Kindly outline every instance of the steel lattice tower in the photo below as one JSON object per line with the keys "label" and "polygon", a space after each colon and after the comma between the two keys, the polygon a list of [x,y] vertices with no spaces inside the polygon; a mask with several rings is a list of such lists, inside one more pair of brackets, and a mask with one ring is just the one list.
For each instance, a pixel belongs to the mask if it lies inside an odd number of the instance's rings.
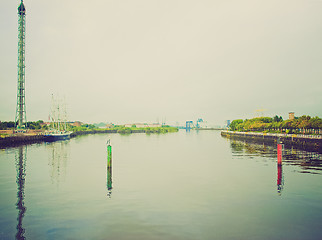
{"label": "steel lattice tower", "polygon": [[15,121],[17,126],[17,128],[24,128],[24,124],[26,121],[26,117],[25,94],[25,27],[26,25],[25,20],[25,16],[26,10],[22,0],[18,8],[18,18],[19,16],[18,25],[19,23],[18,30],[18,75],[17,98],[17,104]]}

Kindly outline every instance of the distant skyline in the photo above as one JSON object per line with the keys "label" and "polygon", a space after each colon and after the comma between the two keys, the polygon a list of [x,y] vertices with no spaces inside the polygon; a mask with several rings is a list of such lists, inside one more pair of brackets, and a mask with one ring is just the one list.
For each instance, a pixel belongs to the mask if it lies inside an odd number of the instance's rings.
{"label": "distant skyline", "polygon": [[[281,116],[286,120],[291,110],[297,116],[306,115],[322,117],[322,0],[316,0],[246,0],[242,1],[204,0],[132,0],[114,1],[110,0],[74,1],[25,0],[26,12],[26,103],[27,121],[48,120],[52,94],[66,96],[69,120],[92,123],[105,122],[121,123],[166,121],[169,125],[202,118],[212,125],[224,125],[226,120],[253,118],[257,109],[265,109],[264,116]],[[0,106],[0,121],[14,121],[16,112],[17,76],[18,18],[17,11],[20,1],[2,0],[0,4],[0,53],[0,79],[1,83]]]}

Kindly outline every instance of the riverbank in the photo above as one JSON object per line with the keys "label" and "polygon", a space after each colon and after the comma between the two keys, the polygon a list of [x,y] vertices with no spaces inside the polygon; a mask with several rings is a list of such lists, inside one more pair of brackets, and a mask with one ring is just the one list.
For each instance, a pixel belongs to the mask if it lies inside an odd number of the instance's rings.
{"label": "riverbank", "polygon": [[[3,137],[0,138],[0,148],[11,147],[13,147],[28,144],[41,143],[45,141],[45,137],[42,132],[37,134],[33,133],[27,133],[23,134],[13,134]],[[109,130],[102,131],[98,131],[92,130],[94,131],[84,131],[74,132],[71,134],[71,138],[75,137],[79,135],[84,135],[100,133],[116,133],[116,131],[107,131]]]}
{"label": "riverbank", "polygon": [[37,143],[44,142],[44,135],[40,134],[34,135],[36,134],[16,134],[14,135],[9,135],[5,137],[1,137],[0,140],[0,148],[11,147],[19,146],[21,145]]}
{"label": "riverbank", "polygon": [[[21,145],[39,143],[45,142],[44,131],[29,131],[26,133],[13,134],[11,129],[10,131],[11,134],[1,135],[0,140],[0,148],[13,147]],[[157,127],[155,128],[123,128],[101,129],[96,129],[81,131],[77,131],[73,132],[70,136],[72,138],[82,135],[96,134],[113,133],[125,134],[138,133],[144,133],[148,134],[176,132],[179,129],[171,127]]]}
{"label": "riverbank", "polygon": [[275,143],[281,142],[287,147],[293,147],[305,150],[312,151],[322,152],[322,135],[316,135],[282,134],[267,133],[249,132],[242,132],[226,131],[222,131],[221,134],[224,137],[235,139],[243,140],[253,142],[271,143]]}

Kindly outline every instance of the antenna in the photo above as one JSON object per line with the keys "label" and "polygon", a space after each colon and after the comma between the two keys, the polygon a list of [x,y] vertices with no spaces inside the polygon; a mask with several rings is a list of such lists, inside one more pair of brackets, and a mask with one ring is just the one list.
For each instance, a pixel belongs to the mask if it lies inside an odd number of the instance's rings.
{"label": "antenna", "polygon": [[25,127],[24,123],[26,122],[26,116],[25,93],[25,31],[26,25],[25,18],[26,10],[22,0],[18,8],[18,17],[19,15],[18,24],[18,75],[17,98],[17,103],[15,120],[17,129],[20,129]]}

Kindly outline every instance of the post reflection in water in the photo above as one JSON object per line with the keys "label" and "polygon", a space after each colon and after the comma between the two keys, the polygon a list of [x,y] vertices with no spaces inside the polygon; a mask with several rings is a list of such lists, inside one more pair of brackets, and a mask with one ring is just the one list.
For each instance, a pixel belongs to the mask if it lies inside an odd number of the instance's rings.
{"label": "post reflection in water", "polygon": [[[16,207],[18,210],[17,225],[16,230],[17,228],[16,239],[22,240],[20,239],[26,239],[24,236],[25,230],[23,227],[22,223],[23,221],[24,215],[27,209],[24,204],[24,194],[25,180],[26,172],[25,174],[26,160],[26,147],[21,146],[18,150],[16,157],[16,167],[17,175],[16,179],[18,191],[17,192],[17,200]],[[25,147],[25,152],[24,150]]]}
{"label": "post reflection in water", "polygon": [[51,169],[50,174],[52,181],[52,183],[57,183],[58,185],[62,179],[63,181],[66,176],[67,161],[68,161],[70,153],[69,148],[70,146],[68,141],[60,141],[56,142],[50,143],[46,145],[48,147],[49,151],[49,165]]}
{"label": "post reflection in water", "polygon": [[108,168],[107,169],[107,187],[108,193],[107,191],[107,195],[110,199],[112,192],[112,167]]}
{"label": "post reflection in water", "polygon": [[280,196],[285,184],[285,178],[283,174],[283,166],[298,166],[299,168],[298,172],[302,173],[315,174],[322,174],[322,154],[315,152],[311,152],[303,150],[292,148],[284,148],[285,146],[279,143],[277,144],[268,144],[260,142],[257,143],[248,141],[243,141],[231,139],[230,144],[233,155],[238,158],[242,156],[246,156],[251,157],[257,155],[266,158],[273,159],[277,159],[277,191]]}
{"label": "post reflection in water", "polygon": [[278,194],[282,195],[281,194],[281,192],[283,188],[284,184],[283,175],[282,168],[282,164],[278,164],[277,179],[277,190]]}

